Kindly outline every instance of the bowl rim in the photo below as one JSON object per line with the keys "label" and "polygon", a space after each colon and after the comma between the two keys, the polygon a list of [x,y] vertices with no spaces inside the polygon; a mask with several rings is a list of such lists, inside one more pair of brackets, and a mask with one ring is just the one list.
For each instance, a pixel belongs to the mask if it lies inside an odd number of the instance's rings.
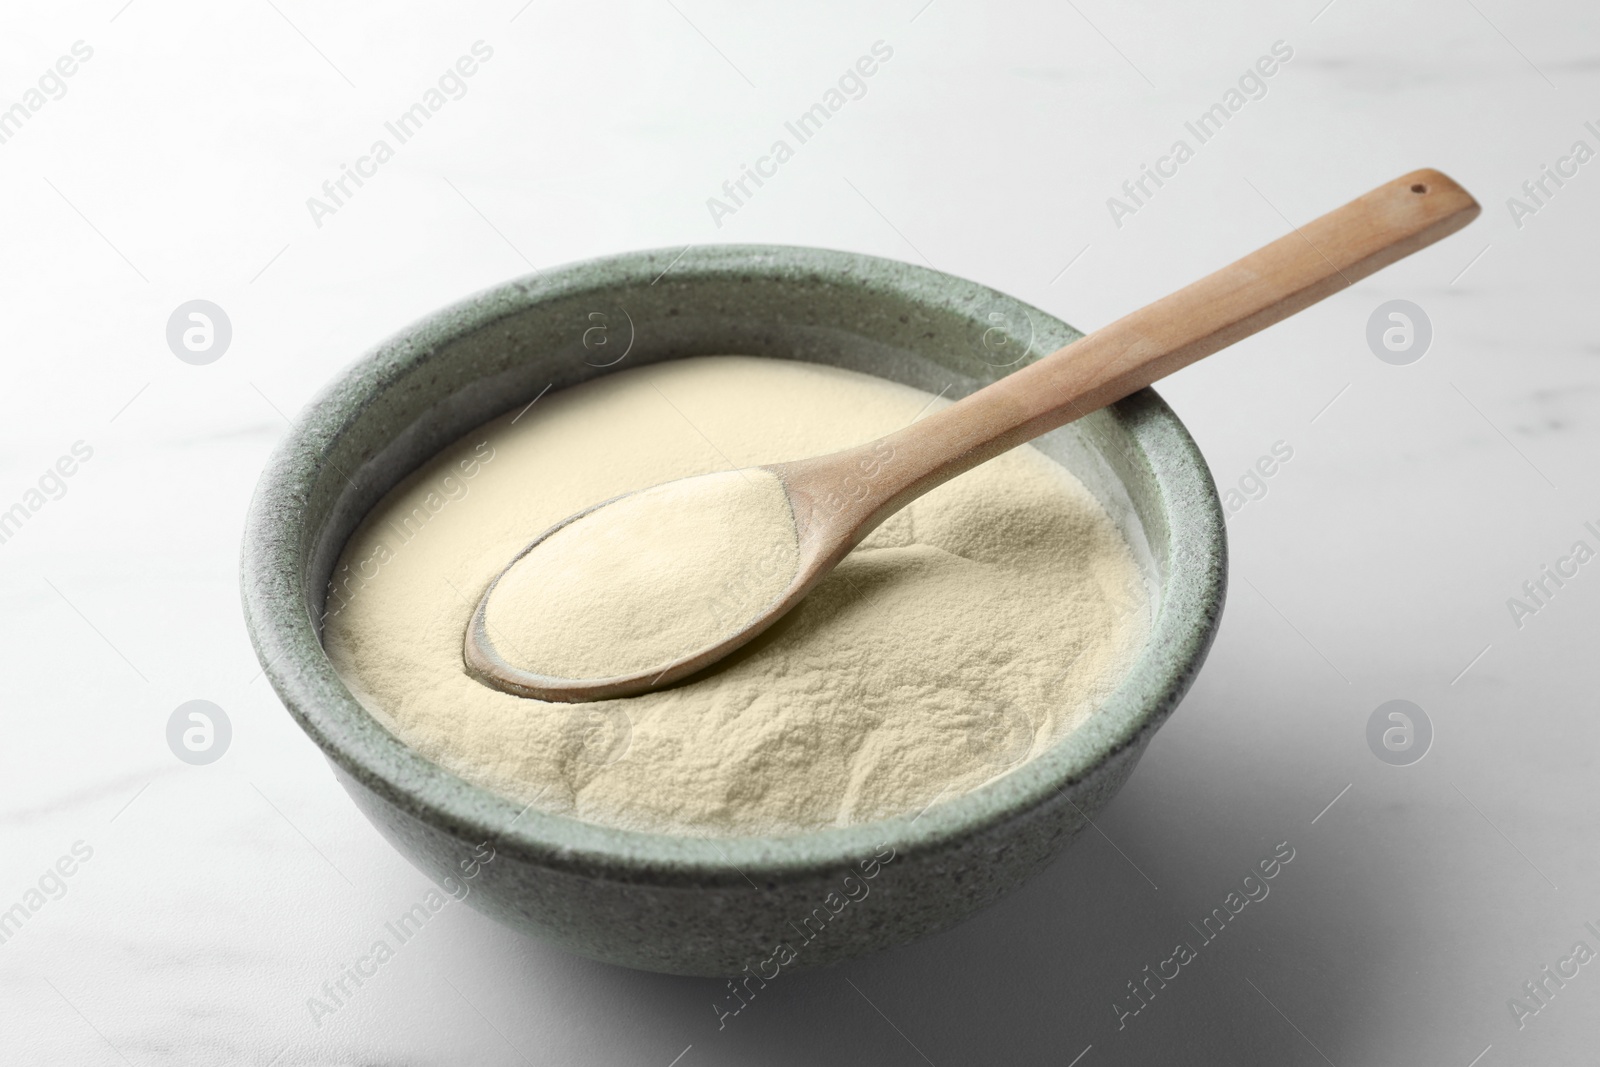
{"label": "bowl rim", "polygon": [[[995,290],[930,268],[862,254],[799,246],[732,244],[629,252],[570,263],[492,286],[413,322],[350,364],[305,405],[260,475],[246,520],[241,559],[241,589],[247,628],[262,668],[287,709],[333,764],[378,796],[464,844],[492,840],[497,851],[542,867],[634,884],[725,887],[832,874],[889,846],[901,855],[946,849],[1060,798],[1078,807],[1068,791],[1123,754],[1137,755],[1187,691],[1214,638],[1225,594],[1227,562],[1222,504],[1199,448],[1175,414],[1152,389],[1142,390],[1108,409],[1129,435],[1166,511],[1168,572],[1146,646],[1122,682],[1085,722],[1038,755],[968,793],[932,804],[920,813],[785,836],[714,837],[619,829],[540,811],[461,778],[407,745],[376,720],[342,682],[323,649],[301,579],[316,538],[304,520],[313,488],[326,473],[328,451],[378,397],[447,345],[543,302],[575,293],[650,284],[669,269],[678,281],[758,274],[779,282],[821,275],[947,312],[1006,305],[1071,338],[1082,335],[1056,317]],[[526,398],[508,397],[507,411]]]}

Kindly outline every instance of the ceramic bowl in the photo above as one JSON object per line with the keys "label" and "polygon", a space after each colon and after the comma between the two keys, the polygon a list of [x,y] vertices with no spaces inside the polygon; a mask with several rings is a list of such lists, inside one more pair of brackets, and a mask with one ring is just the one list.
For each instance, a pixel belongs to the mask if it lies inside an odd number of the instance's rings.
{"label": "ceramic bowl", "polygon": [[253,499],[243,547],[242,598],[256,654],[288,711],[325,754],[360,809],[409,861],[446,888],[470,884],[466,902],[513,928],[587,957],[636,968],[689,975],[744,975],[747,982],[903,944],[951,926],[1010,892],[1053,860],[1127,779],[1150,739],[1187,690],[1212,641],[1225,594],[1226,551],[1221,505],[1201,454],[1175,414],[1149,389],[1038,440],[1037,446],[1072,470],[1098,497],[1135,549],[1155,603],[1151,639],[1124,682],[1082,727],[1001,778],[914,815],[793,836],[708,839],[618,830],[528,809],[429,762],[387,731],[352,696],[323,653],[318,624],[328,578],[349,535],[384,494],[448,443],[538,395],[630,367],[690,356],[737,353],[837,365],[957,398],[1081,336],[1066,323],[998,292],[922,267],[855,254],[795,247],[714,246],[619,255],[554,269],[488,290],[422,320],[358,360],[306,408],[270,460]]}

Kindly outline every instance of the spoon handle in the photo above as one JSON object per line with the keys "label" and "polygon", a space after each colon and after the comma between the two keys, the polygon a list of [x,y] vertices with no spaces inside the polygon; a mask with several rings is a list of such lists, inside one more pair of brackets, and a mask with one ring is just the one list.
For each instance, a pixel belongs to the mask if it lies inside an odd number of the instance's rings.
{"label": "spoon handle", "polygon": [[862,522],[862,535],[882,518],[935,486],[1015,446],[1109,404],[1289,316],[1465,226],[1481,211],[1477,202],[1448,176],[1427,168],[1389,182],[1223,268],[1108,325],[874,444],[866,457],[891,455]]}

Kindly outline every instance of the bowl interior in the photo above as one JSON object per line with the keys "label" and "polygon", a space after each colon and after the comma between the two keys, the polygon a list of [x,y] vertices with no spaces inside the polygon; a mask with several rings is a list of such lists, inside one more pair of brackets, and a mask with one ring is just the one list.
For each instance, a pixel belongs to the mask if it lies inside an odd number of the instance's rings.
{"label": "bowl interior", "polygon": [[[919,267],[847,253],[765,246],[721,246],[629,254],[565,267],[502,285],[428,317],[366,355],[309,405],[279,449],[258,489],[245,539],[244,578],[247,620],[266,670],[289,710],[336,764],[386,799],[463,838],[499,837],[506,847],[555,862],[580,858],[622,877],[722,880],[733,866],[770,872],[820,867],[872,849],[888,829],[881,822],[781,838],[698,839],[604,828],[567,817],[530,812],[427,761],[380,726],[344,687],[321,650],[319,621],[329,577],[348,538],[382,496],[437,452],[473,428],[540,395],[626,368],[695,355],[740,354],[809,361],[858,370],[957,399],[1081,336],[1058,319],[987,288]],[[1035,445],[1073,472],[1099,498],[1136,553],[1153,606],[1152,639],[1121,686],[1088,722],[1027,764],[971,793],[943,802],[916,819],[887,820],[908,849],[995,824],[1042,800],[1121,748],[1141,743],[1175,705],[1204,655],[1220,612],[1225,568],[1221,508],[1207,469],[1183,426],[1151,390],[1041,437]]]}

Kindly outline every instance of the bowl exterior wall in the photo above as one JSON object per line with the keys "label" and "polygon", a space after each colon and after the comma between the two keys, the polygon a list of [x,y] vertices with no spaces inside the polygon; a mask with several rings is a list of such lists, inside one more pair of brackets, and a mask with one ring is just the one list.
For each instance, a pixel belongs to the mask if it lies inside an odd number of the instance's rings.
{"label": "bowl exterior wall", "polygon": [[744,882],[708,887],[612,881],[603,872],[556,869],[447,833],[371,791],[335,766],[336,775],[362,812],[403,856],[469,906],[515,930],[587,958],[647,971],[703,977],[754,975],[763,980],[903,945],[947,929],[1013,891],[1053,861],[1126,782],[1145,746],[1124,749],[1050,802],[1020,813],[1012,824],[938,848],[914,852],[872,850],[852,864],[758,884]]}

